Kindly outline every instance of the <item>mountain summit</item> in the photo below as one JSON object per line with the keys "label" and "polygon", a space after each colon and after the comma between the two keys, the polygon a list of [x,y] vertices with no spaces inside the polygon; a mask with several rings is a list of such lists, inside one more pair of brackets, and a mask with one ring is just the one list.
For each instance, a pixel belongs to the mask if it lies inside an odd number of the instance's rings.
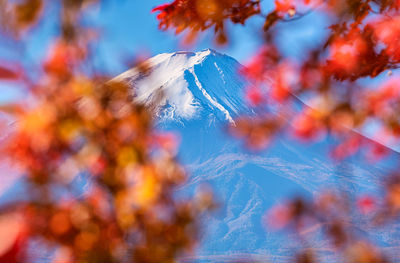
{"label": "mountain summit", "polygon": [[159,54],[145,62],[150,69],[144,73],[134,68],[118,76],[113,80],[122,81],[130,84],[133,88],[134,101],[156,108],[156,113],[161,120],[172,120],[179,121],[203,118],[205,116],[216,120],[233,122],[233,118],[248,111],[245,105],[242,94],[245,82],[238,72],[242,66],[234,59],[226,55],[217,52],[211,49],[207,49],[199,52],[180,52]]}

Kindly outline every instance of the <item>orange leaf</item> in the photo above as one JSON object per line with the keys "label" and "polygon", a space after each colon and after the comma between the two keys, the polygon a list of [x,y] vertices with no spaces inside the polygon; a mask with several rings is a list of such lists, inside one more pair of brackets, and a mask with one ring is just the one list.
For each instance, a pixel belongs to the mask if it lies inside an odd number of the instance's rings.
{"label": "orange leaf", "polygon": [[294,8],[293,4],[291,0],[283,0],[281,1],[277,0],[275,1],[276,11],[281,12],[287,12],[291,9],[295,9]]}
{"label": "orange leaf", "polygon": [[23,259],[21,257],[21,253],[23,248],[23,244],[26,239],[26,228],[24,223],[22,219],[19,215],[15,214],[7,214],[0,217],[0,262],[15,263],[23,262]]}
{"label": "orange leaf", "polygon": [[2,112],[10,114],[22,114],[24,112],[24,108],[20,105],[16,104],[6,104],[4,105],[0,105],[0,112]]}

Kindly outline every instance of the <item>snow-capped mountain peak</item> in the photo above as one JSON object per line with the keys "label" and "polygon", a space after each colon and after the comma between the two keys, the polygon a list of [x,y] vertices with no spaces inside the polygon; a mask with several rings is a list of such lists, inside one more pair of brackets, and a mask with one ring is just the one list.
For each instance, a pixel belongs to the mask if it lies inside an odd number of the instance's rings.
{"label": "snow-capped mountain peak", "polygon": [[136,68],[131,69],[115,78],[116,81],[124,81],[131,85],[133,89],[134,100],[156,108],[156,114],[160,117],[160,121],[171,120],[177,121],[196,119],[206,115],[211,118],[233,122],[234,117],[241,113],[248,111],[243,100],[243,89],[245,80],[237,73],[241,66],[237,61],[230,57],[217,52],[211,49],[207,49],[199,52],[186,52],[182,51],[173,53],[166,53],[160,54],[148,60],[147,64],[150,68],[149,72],[145,73],[141,72]]}

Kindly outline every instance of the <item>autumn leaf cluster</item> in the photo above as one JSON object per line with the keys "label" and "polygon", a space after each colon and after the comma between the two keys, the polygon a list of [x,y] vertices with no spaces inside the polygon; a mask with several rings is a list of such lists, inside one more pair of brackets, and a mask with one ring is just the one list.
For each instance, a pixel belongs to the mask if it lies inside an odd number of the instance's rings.
{"label": "autumn leaf cluster", "polygon": [[[11,132],[1,148],[2,157],[9,159],[21,175],[20,179],[24,189],[23,197],[2,204],[0,211],[0,261],[11,263],[36,261],[35,254],[29,247],[36,246],[42,254],[52,252],[51,262],[174,262],[177,257],[193,251],[197,242],[200,215],[213,206],[211,192],[201,191],[193,197],[178,200],[175,196],[176,189],[186,180],[185,170],[175,160],[177,141],[173,135],[156,131],[153,127],[153,113],[148,109],[132,101],[133,92],[129,86],[87,69],[92,58],[90,48],[95,38],[95,29],[82,26],[80,20],[86,9],[98,3],[94,1],[80,1],[66,0],[56,4],[60,12],[60,33],[52,42],[46,56],[33,76],[23,66],[13,67],[10,62],[0,66],[0,78],[16,81],[26,89],[27,99],[19,102],[2,105],[0,109],[12,119]],[[31,1],[0,1],[2,11],[8,10],[9,23],[4,24],[3,34],[17,42],[22,41],[40,21],[45,8],[55,2],[35,0]],[[144,71],[148,68],[143,64],[138,68]]]}

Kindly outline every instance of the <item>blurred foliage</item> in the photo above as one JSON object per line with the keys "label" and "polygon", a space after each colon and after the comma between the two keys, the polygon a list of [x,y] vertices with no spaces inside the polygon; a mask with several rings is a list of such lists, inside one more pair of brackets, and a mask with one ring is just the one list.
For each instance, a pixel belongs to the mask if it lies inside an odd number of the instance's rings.
{"label": "blurred foliage", "polygon": [[[152,113],[142,105],[132,103],[132,95],[127,84],[107,81],[107,76],[100,76],[85,70],[91,59],[90,45],[95,42],[96,31],[80,24],[84,11],[102,2],[94,0],[0,0],[0,19],[2,40],[11,39],[22,42],[45,17],[46,10],[56,2],[59,7],[60,33],[54,40],[46,58],[37,70],[39,77],[32,80],[27,71],[32,69],[17,63],[0,61],[0,79],[20,82],[25,85],[32,99],[31,103],[2,105],[1,110],[12,115],[16,122],[13,131],[1,153],[14,161],[22,172],[27,188],[24,199],[1,206],[0,227],[0,262],[32,262],[28,247],[36,242],[53,252],[52,262],[174,262],[180,255],[193,251],[198,236],[200,215],[213,207],[212,194],[207,191],[199,192],[193,199],[175,200],[174,195],[175,188],[185,182],[186,174],[173,157],[177,143],[172,135],[156,133],[152,126]],[[382,129],[377,133],[381,141],[398,140],[400,135],[400,80],[391,74],[400,64],[400,2],[396,0],[303,0],[275,0],[273,10],[262,10],[259,0],[177,0],[154,8],[162,30],[174,29],[176,34],[186,32],[185,42],[193,42],[200,32],[214,29],[216,43],[225,44],[230,40],[226,30],[227,23],[244,24],[255,15],[263,18],[264,45],[240,72],[249,80],[246,97],[251,105],[257,109],[274,108],[275,114],[266,113],[255,118],[241,117],[231,129],[232,134],[244,140],[250,148],[263,149],[279,134],[285,131],[302,141],[311,142],[332,135],[340,142],[330,153],[338,162],[363,150],[366,158],[375,162],[388,154],[383,146],[364,139],[353,130],[363,130],[370,122],[377,122]],[[273,229],[289,229],[302,238],[301,234],[310,224],[326,225],[324,233],[331,241],[332,249],[343,258],[343,262],[381,263],[389,262],[379,247],[357,236],[351,228],[348,218],[355,208],[375,225],[381,225],[397,218],[400,210],[400,180],[398,174],[388,175],[383,196],[359,196],[355,202],[335,192],[326,192],[312,200],[295,198],[273,208],[266,215],[266,224]],[[300,19],[311,12],[320,12],[330,19],[329,35],[321,45],[309,50],[306,58],[300,61],[284,56],[276,40],[280,24]],[[320,260],[304,239],[304,248],[294,257],[294,262],[311,263]],[[380,76],[385,73],[389,79],[372,88],[365,87],[359,80]],[[295,110],[296,101],[304,95],[310,106]],[[83,190],[75,182],[84,179],[90,186]],[[141,64],[139,68],[146,72],[146,64]]]}
{"label": "blurred foliage", "polygon": [[[79,23],[86,9],[101,2],[84,0],[43,1],[39,0],[7,1],[1,0],[0,5],[3,37],[23,42],[32,29],[39,25],[47,6],[56,4],[60,11],[60,34],[54,39],[46,57],[35,70],[39,76],[33,80],[23,66],[3,62],[0,66],[0,78],[18,82],[26,87],[28,98],[22,102],[0,106],[2,111],[10,114],[15,121],[11,134],[1,149],[2,156],[10,159],[23,175],[24,196],[0,206],[0,263],[35,262],[35,257],[28,248],[33,245],[42,244],[36,249],[53,252],[50,260],[55,263],[80,262],[175,262],[178,257],[186,253],[192,253],[196,244],[199,230],[199,217],[213,206],[212,194],[208,191],[199,191],[193,198],[181,199],[174,198],[175,189],[186,180],[186,171],[174,160],[177,144],[174,136],[153,131],[152,113],[143,106],[132,102],[132,90],[126,84],[108,80],[108,76],[101,76],[86,69],[91,60],[90,51],[95,29],[84,27]],[[148,68],[141,63],[140,70],[144,71]]]}

